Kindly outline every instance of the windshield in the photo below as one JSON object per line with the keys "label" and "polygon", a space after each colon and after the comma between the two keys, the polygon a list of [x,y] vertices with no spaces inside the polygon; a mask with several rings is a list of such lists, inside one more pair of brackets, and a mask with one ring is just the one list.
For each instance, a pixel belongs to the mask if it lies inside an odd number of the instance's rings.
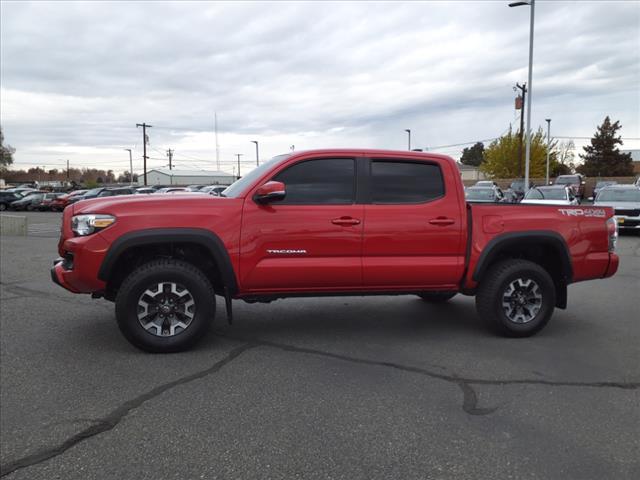
{"label": "windshield", "polygon": [[466,196],[467,200],[486,200],[493,201],[495,198],[494,190],[487,188],[481,188],[475,189],[471,188],[466,191]]}
{"label": "windshield", "polygon": [[525,195],[525,199],[546,200],[566,200],[567,198],[565,189],[555,188],[538,188],[529,190],[527,194]]}
{"label": "windshield", "polygon": [[257,167],[224,190],[220,195],[224,197],[236,197],[245,191],[246,188],[263,175],[270,169],[289,158],[292,154],[283,154],[274,157]]}
{"label": "windshield", "polygon": [[617,182],[609,181],[600,181],[596,183],[595,188],[598,189],[608,186],[617,184],[615,183]]}
{"label": "windshield", "polygon": [[623,202],[631,202],[640,203],[640,189],[612,189],[614,188],[602,190],[597,196],[596,201]]}
{"label": "windshield", "polygon": [[84,195],[85,197],[89,197],[96,196],[104,189],[102,188],[93,188],[95,189],[88,190]]}
{"label": "windshield", "polygon": [[561,176],[556,179],[555,185],[556,184],[560,185],[579,184],[580,180],[578,176]]}

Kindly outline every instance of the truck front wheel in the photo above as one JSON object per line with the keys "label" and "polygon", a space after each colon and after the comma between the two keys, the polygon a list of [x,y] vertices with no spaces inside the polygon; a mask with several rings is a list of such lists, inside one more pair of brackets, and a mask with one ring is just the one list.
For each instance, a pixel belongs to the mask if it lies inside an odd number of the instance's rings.
{"label": "truck front wheel", "polygon": [[204,336],[211,324],[215,313],[215,293],[208,278],[196,267],[184,261],[172,259],[163,259],[149,262],[139,267],[126,277],[119,289],[116,299],[116,314],[118,326],[127,340],[137,347],[147,351],[160,353],[181,351],[188,349]]}
{"label": "truck front wheel", "polygon": [[487,271],[480,283],[476,298],[476,308],[481,318],[487,323],[490,328],[500,334],[511,337],[525,337],[533,335],[542,329],[548,322],[553,312],[555,304],[555,287],[552,279],[548,272],[539,265],[530,261],[518,259],[509,259],[497,263]]}

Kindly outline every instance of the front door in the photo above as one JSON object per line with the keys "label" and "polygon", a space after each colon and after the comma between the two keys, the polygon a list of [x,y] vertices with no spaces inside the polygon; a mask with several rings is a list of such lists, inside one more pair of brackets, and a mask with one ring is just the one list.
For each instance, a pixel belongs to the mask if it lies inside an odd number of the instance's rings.
{"label": "front door", "polygon": [[356,288],[362,285],[361,255],[364,205],[355,205],[356,163],[354,158],[318,158],[303,160],[288,166],[269,179],[284,182],[287,196],[283,200],[261,205],[248,196],[245,200],[242,222],[240,262],[240,276],[243,289],[257,292],[288,291],[317,291]]}

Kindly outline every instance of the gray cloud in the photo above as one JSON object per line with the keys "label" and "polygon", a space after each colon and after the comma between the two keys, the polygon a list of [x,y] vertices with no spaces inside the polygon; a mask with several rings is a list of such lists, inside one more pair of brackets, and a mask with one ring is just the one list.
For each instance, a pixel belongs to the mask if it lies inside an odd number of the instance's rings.
{"label": "gray cloud", "polygon": [[[224,160],[230,163],[234,152],[252,156],[251,139],[260,138],[266,155],[276,154],[295,144],[298,148],[330,146],[404,147],[404,128],[412,128],[417,146],[452,144],[500,135],[514,119],[512,84],[526,80],[529,8],[509,9],[505,2],[390,2],[392,3],[296,2],[171,3],[167,2],[3,3],[1,18],[1,119],[7,141],[17,148],[17,162],[55,165],[58,158],[70,158],[74,163],[101,162],[121,170],[128,167],[120,152],[123,146],[134,146],[140,156],[140,134],[134,123],[145,121],[154,125],[150,132],[155,156],[172,146],[186,159],[213,159],[213,111],[219,111]],[[557,133],[588,137],[606,114],[622,121],[625,136],[640,137],[640,47],[640,8],[637,2],[537,2],[533,100],[534,126],[550,115]]]}

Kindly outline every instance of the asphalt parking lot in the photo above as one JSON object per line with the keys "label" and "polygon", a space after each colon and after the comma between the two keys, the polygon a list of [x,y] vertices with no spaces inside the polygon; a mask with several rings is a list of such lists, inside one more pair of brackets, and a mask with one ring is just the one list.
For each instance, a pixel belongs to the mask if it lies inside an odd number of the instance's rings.
{"label": "asphalt parking lot", "polygon": [[50,282],[49,269],[56,250],[60,213],[28,213],[31,226],[27,237],[0,237],[0,389],[1,477],[8,479],[328,478],[337,479],[489,478],[546,479],[640,479],[640,326],[638,320],[638,297],[640,293],[640,236],[624,235],[619,241],[620,270],[613,278],[570,286],[568,311],[557,310],[549,326],[535,338],[507,339],[491,336],[478,320],[472,298],[458,296],[446,305],[427,305],[416,297],[357,297],[282,300],[269,304],[234,303],[235,324],[228,327],[220,300],[215,329],[191,352],[167,355],[149,355],[131,347],[117,331],[112,303],[69,293]]}

